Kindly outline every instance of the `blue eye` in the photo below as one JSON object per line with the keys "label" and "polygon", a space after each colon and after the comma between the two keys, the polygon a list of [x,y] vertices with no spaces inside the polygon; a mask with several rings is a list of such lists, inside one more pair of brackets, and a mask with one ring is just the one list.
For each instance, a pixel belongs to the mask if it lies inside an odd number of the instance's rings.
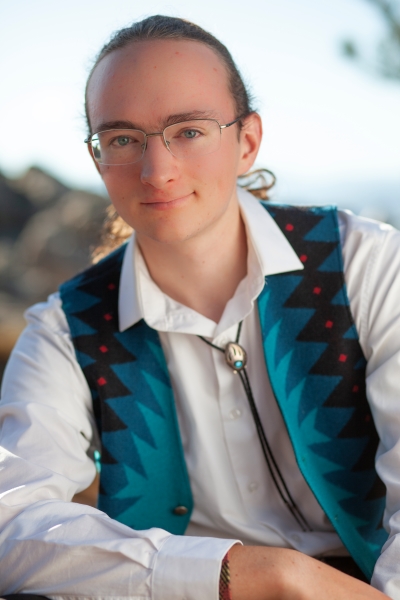
{"label": "blue eye", "polygon": [[198,133],[197,131],[193,130],[187,130],[183,132],[184,137],[188,139],[192,139],[196,137]]}
{"label": "blue eye", "polygon": [[125,136],[121,136],[117,138],[117,142],[120,146],[124,146],[128,144],[129,144],[129,138]]}

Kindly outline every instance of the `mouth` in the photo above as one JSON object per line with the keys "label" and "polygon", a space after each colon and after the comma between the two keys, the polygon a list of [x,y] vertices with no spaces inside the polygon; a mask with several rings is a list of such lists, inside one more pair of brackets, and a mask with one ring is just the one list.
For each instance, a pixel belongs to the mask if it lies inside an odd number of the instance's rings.
{"label": "mouth", "polygon": [[182,206],[192,195],[192,193],[181,197],[169,199],[168,198],[160,199],[154,198],[154,197],[144,201],[140,204],[144,205],[150,209],[157,210],[168,210]]}

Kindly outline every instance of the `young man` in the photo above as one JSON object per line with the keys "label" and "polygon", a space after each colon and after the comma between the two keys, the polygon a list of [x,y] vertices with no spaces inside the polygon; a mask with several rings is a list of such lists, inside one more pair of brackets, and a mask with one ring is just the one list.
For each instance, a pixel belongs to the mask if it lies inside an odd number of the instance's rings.
{"label": "young man", "polygon": [[[246,192],[238,191],[235,180],[253,165],[262,137],[260,117],[250,109],[245,89],[225,47],[200,29],[175,18],[152,17],[119,33],[101,53],[87,83],[88,147],[118,214],[135,230],[127,245],[65,286],[45,304],[30,309],[28,327],[17,345],[5,375],[1,411],[2,474],[1,479],[1,593],[30,592],[54,597],[192,599],[230,597],[234,600],[385,598],[382,592],[329,566],[353,564],[343,540],[368,576],[387,536],[381,526],[382,492],[372,464],[377,446],[371,411],[381,440],[377,468],[388,489],[385,522],[392,517],[389,541],[377,563],[373,584],[393,598],[400,598],[398,522],[399,488],[397,448],[400,430],[396,373],[399,367],[399,234],[390,228],[339,213],[340,240],[333,212],[268,211]],[[69,502],[75,493],[87,488],[95,476],[93,449],[102,450],[99,507],[107,512]],[[364,366],[353,317],[367,361],[368,401],[357,400],[365,384]],[[351,312],[338,265],[342,256]]]}

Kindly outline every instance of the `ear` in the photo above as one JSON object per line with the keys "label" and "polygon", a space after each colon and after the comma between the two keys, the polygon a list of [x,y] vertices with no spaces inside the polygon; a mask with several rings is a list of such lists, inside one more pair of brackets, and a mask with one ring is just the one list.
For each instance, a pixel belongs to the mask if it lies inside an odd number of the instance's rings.
{"label": "ear", "polygon": [[92,147],[90,143],[87,143],[87,147],[90,155],[97,170],[101,177],[101,172],[100,170],[99,163],[95,160]]}
{"label": "ear", "polygon": [[256,159],[262,140],[262,123],[260,115],[254,112],[244,119],[243,126],[240,132],[240,159],[239,159],[237,176],[242,175],[251,169]]}

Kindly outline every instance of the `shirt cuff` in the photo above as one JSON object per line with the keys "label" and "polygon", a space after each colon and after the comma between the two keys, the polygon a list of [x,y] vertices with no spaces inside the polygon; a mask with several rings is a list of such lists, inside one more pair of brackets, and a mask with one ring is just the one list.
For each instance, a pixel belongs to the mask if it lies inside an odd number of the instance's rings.
{"label": "shirt cuff", "polygon": [[232,546],[241,541],[214,538],[183,536],[171,536],[166,539],[157,555],[152,578],[152,600],[204,600],[219,600],[219,582],[222,559]]}

